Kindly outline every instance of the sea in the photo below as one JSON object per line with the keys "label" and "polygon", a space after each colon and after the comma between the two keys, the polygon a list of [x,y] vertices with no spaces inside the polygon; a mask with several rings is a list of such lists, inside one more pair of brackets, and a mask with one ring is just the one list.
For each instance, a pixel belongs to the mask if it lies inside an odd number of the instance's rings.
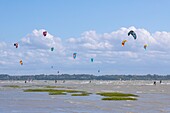
{"label": "sea", "polygon": [[[106,81],[100,80],[102,81],[92,80],[93,81],[85,80],[67,80],[63,81],[61,80],[55,81],[51,80],[36,80],[26,81],[10,81],[6,80],[6,81],[0,80],[0,113],[170,113],[170,81],[163,80],[161,84],[160,81],[156,81],[156,84],[154,84],[154,80],[132,80],[124,81],[120,80],[116,81]],[[71,94],[63,95],[50,95],[46,92],[24,92],[25,89],[36,88],[41,88],[47,86],[60,86],[60,90],[62,88],[76,90],[86,91],[92,94],[88,96],[71,96]],[[137,100],[125,101],[114,101],[102,100],[102,96],[95,94],[99,92],[113,92],[130,93],[138,95]],[[16,85],[21,87],[15,87],[9,87]]]}

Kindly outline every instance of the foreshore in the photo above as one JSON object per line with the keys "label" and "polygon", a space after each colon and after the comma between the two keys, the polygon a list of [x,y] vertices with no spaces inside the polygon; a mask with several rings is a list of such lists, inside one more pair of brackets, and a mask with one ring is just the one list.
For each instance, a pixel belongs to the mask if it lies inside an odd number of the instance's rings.
{"label": "foreshore", "polygon": [[[11,113],[12,111],[18,113],[22,112],[23,113],[28,113],[27,110],[31,110],[30,113],[39,113],[41,112],[46,113],[65,112],[63,113],[88,112],[97,112],[102,113],[115,112],[119,113],[120,112],[127,113],[131,112],[132,113],[154,112],[158,113],[161,112],[166,113],[170,112],[170,106],[169,102],[170,94],[170,81],[164,81],[163,80],[161,84],[160,81],[156,81],[156,85],[154,85],[154,81],[130,80],[128,81],[101,81],[91,80],[93,81],[85,80],[87,81],[81,80],[65,80],[67,81],[59,80],[55,81],[53,80],[49,81],[47,80],[43,80],[25,81],[10,81],[4,81],[0,80],[0,108],[2,111],[2,113]],[[42,92],[25,92],[22,90],[27,89],[44,88],[45,86],[52,87],[56,86],[56,89],[64,89],[84,91],[91,93],[89,96],[79,97],[81,96],[75,97],[69,95],[71,94],[63,95],[48,95],[48,93]],[[135,94],[139,96],[136,101],[107,101],[101,100],[102,97],[95,94],[99,92],[115,92],[128,93]]]}

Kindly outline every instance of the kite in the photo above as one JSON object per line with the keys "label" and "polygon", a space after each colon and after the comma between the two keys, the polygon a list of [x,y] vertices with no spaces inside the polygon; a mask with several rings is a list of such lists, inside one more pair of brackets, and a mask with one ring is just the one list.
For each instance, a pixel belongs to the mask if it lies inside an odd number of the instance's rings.
{"label": "kite", "polygon": [[130,32],[129,30],[128,36],[131,35],[134,37],[135,40],[137,37],[136,33],[132,30]]}
{"label": "kite", "polygon": [[54,47],[51,47],[51,51],[54,51]]}
{"label": "kite", "polygon": [[14,45],[17,49],[19,45],[18,44],[18,43],[14,43]]}
{"label": "kite", "polygon": [[20,64],[23,65],[23,61],[21,60],[20,59]]}
{"label": "kite", "polygon": [[43,34],[43,36],[46,36],[47,35],[47,31],[44,31]]}
{"label": "kite", "polygon": [[145,51],[148,45],[146,43],[144,46]]}
{"label": "kite", "polygon": [[95,59],[91,58],[91,62],[95,61],[93,60]]}
{"label": "kite", "polygon": [[122,42],[122,46],[126,45],[125,44],[126,41],[127,43],[127,40],[123,40]]}
{"label": "kite", "polygon": [[78,53],[73,53],[73,58],[75,59],[77,54]]}

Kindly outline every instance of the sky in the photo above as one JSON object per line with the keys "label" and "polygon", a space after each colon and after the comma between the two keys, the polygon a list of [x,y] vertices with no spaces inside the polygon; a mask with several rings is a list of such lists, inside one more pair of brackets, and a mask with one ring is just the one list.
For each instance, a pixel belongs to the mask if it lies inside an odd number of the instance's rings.
{"label": "sky", "polygon": [[[60,71],[60,74],[75,74],[84,73],[97,75],[112,74],[161,74],[163,75],[170,74],[170,44],[170,26],[170,18],[169,14],[170,10],[170,1],[166,0],[162,1],[158,0],[115,0],[83,0],[85,1],[77,0],[31,0],[27,1],[19,0],[0,0],[0,21],[1,25],[0,30],[0,73],[15,75],[28,74],[54,74]],[[137,39],[135,41],[132,36],[127,35],[130,30],[134,30],[137,35]],[[75,60],[72,56],[75,51],[78,54]],[[121,44],[123,40],[128,40],[122,48]],[[47,36],[43,37],[43,30],[48,32]],[[19,43],[19,47],[15,48],[13,44],[17,42]],[[22,59],[23,63],[22,67],[18,62]],[[143,48],[144,44],[148,45],[146,50]],[[50,51],[50,47],[54,47],[54,51]],[[89,61],[94,57],[94,62]],[[101,73],[97,73],[99,69]]]}

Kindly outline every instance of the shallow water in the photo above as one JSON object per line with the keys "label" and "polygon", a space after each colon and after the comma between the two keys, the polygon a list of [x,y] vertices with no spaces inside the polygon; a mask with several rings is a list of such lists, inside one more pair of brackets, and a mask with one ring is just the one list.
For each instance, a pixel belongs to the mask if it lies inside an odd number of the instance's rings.
{"label": "shallow water", "polygon": [[[25,84],[24,81],[0,81],[0,113],[95,113],[93,112],[100,113],[170,113],[170,81],[165,81],[161,84],[157,82],[157,86],[153,85],[153,81],[93,81],[90,84],[89,81],[67,81],[63,84],[61,80],[56,84],[52,81],[37,81],[29,82]],[[66,95],[48,95],[48,93],[32,92],[23,92],[23,89],[30,88],[35,88],[44,86],[49,85],[64,86],[78,90],[82,90],[87,91],[93,93],[92,95],[83,97],[71,96],[70,94]],[[100,92],[102,91],[116,91],[126,93],[131,93],[139,95],[138,100],[136,101],[102,101],[100,96],[95,94],[96,92]],[[13,88],[3,87],[3,85],[13,85],[26,86],[28,87],[17,88]]]}

